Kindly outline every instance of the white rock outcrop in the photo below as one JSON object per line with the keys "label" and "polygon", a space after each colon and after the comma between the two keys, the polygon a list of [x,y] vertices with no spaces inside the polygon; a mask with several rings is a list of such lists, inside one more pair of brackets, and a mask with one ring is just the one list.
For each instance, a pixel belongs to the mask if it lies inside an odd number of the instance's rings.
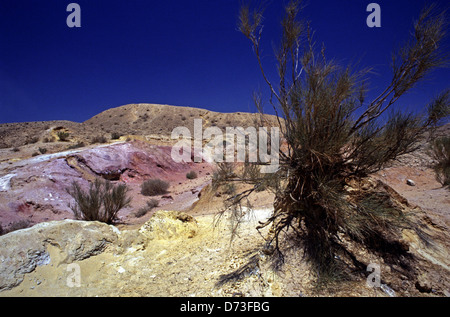
{"label": "white rock outcrop", "polygon": [[[10,289],[21,283],[25,274],[31,272],[38,266],[53,264],[58,265],[62,263],[71,263],[75,261],[79,261],[102,252],[110,245],[114,243],[118,240],[118,235],[113,226],[98,222],[91,222],[71,220],[64,220],[41,223],[29,228],[15,231],[0,237],[0,291]],[[58,251],[53,257],[48,248],[55,247]]]}
{"label": "white rock outcrop", "polygon": [[117,227],[96,221],[87,221],[69,220],[45,222],[26,229],[14,231],[0,237],[0,292],[12,289],[23,281],[24,275],[33,271],[39,266],[51,265],[56,267],[62,264],[68,264],[83,260],[105,252],[110,252],[116,255],[145,249],[152,240],[168,240],[192,238],[198,233],[198,225],[195,219],[186,213],[175,211],[158,211],[138,230],[128,230],[120,231]]}

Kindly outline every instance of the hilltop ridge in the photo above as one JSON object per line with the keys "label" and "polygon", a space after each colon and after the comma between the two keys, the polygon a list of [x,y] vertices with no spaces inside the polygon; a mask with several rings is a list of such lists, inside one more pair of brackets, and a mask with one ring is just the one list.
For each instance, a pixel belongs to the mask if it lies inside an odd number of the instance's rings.
{"label": "hilltop ridge", "polygon": [[[220,128],[239,126],[245,127],[259,125],[261,115],[257,113],[236,112],[232,113],[221,113],[199,108],[165,105],[141,103],[142,104],[130,104],[108,109],[83,122],[76,122],[64,120],[43,121],[0,124],[0,149],[19,147],[29,144],[34,144],[39,142],[50,143],[57,140],[54,130],[62,130],[71,134],[68,140],[72,142],[79,142],[90,143],[94,137],[103,136],[109,140],[113,133],[123,136],[131,135],[150,136],[170,136],[171,132],[175,127],[184,126],[192,130],[194,119],[202,119],[203,127],[216,126]],[[269,126],[277,123],[276,117],[272,115],[262,115]]]}

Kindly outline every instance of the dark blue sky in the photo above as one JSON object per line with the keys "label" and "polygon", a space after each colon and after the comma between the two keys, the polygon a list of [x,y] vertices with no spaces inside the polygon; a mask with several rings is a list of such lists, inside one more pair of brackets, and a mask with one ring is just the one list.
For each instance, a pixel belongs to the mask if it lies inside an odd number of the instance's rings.
{"label": "dark blue sky", "polygon": [[[81,122],[106,109],[130,103],[156,103],[198,107],[221,112],[255,111],[251,95],[254,90],[267,91],[249,42],[236,28],[237,16],[241,1],[237,0],[65,0],[0,0],[0,123],[65,119]],[[311,22],[317,43],[325,42],[327,57],[335,59],[343,64],[358,62],[361,67],[374,67],[374,72],[370,77],[370,97],[380,93],[390,80],[390,53],[409,37],[413,22],[426,2],[421,0],[308,0],[302,16]],[[263,48],[264,63],[272,80],[277,83],[272,48],[279,40],[281,18],[285,1],[269,0],[264,19]],[[401,100],[401,106],[417,109],[426,104],[430,97],[448,87],[450,76],[448,68],[434,72],[422,83]],[[366,24],[366,7],[373,1],[381,6],[381,28],[369,28]],[[81,6],[81,28],[68,28],[66,7],[73,1]],[[448,0],[438,0],[441,8],[448,8]]]}

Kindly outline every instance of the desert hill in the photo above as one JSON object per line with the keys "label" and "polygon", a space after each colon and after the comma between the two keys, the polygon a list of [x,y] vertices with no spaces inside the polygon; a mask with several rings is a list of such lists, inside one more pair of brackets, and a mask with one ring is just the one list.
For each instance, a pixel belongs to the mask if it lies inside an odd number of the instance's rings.
{"label": "desert hill", "polygon": [[[81,123],[63,120],[53,121],[44,121],[0,124],[0,149],[17,148],[31,144],[44,143],[52,143],[59,140],[55,132],[64,131],[70,134],[68,141],[73,143],[82,142],[90,145],[95,137],[105,137],[108,141],[113,134],[121,136],[134,135],[154,137],[159,138],[163,136],[169,136],[175,127],[184,126],[193,131],[194,119],[202,119],[204,128],[215,126],[222,128],[229,126],[233,127],[238,126],[245,127],[258,125],[261,118],[259,114],[242,112],[230,113],[221,113],[198,108],[153,104],[130,104],[119,107],[108,109]],[[276,124],[276,117],[271,115],[263,115],[268,126]]]}
{"label": "desert hill", "polygon": [[[223,129],[228,126],[234,127],[237,126],[245,127],[259,125],[260,114],[240,112],[232,113],[221,113],[197,108],[174,106],[151,104],[131,104],[120,107],[109,109],[91,118],[83,123],[86,127],[97,127],[107,133],[118,132],[122,134],[140,134],[149,135],[156,134],[169,136],[175,127],[182,126],[188,127],[193,132],[193,127],[194,119],[202,119],[204,128],[211,126],[216,126]],[[276,124],[276,117],[265,114],[264,118],[271,124]]]}

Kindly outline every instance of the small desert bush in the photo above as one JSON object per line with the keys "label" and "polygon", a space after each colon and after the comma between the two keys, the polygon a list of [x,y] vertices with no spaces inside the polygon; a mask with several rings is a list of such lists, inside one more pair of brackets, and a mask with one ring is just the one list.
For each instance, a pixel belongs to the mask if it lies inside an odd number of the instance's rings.
{"label": "small desert bush", "polygon": [[431,143],[430,150],[430,154],[433,159],[437,161],[433,166],[433,168],[436,174],[436,179],[444,186],[450,189],[450,136],[439,138],[435,140]]}
{"label": "small desert bush", "polygon": [[68,132],[63,131],[59,131],[58,130],[57,135],[59,139],[59,140],[64,142],[67,141],[70,135]]}
{"label": "small desert bush", "polygon": [[41,154],[44,154],[48,151],[46,150],[48,149],[39,147],[38,150]]}
{"label": "small desert bush", "polygon": [[159,205],[159,201],[156,199],[152,199],[148,201],[147,201],[146,205],[138,210],[135,214],[136,217],[141,217],[148,213],[151,210]]}
{"label": "small desert bush", "polygon": [[117,132],[113,132],[112,134],[111,132],[111,138],[112,140],[116,140],[120,138],[121,136],[121,134]]}
{"label": "small desert bush", "polygon": [[85,143],[83,142],[78,142],[78,143],[71,145],[67,148],[68,150],[75,149],[82,147],[86,146],[85,145]]}
{"label": "small desert bush", "polygon": [[186,176],[187,179],[196,179],[198,176],[196,172],[195,171],[191,171],[187,173]]}
{"label": "small desert bush", "polygon": [[[23,144],[24,145],[34,144],[38,142],[39,140],[39,138],[37,137],[30,137],[32,138],[27,137],[27,138]],[[0,148],[4,148],[3,146]],[[10,146],[5,146],[8,147]]]}
{"label": "small desert bush", "polygon": [[115,185],[108,181],[102,181],[97,179],[95,182],[90,184],[89,190],[85,192],[77,182],[73,182],[71,187],[66,190],[75,200],[76,204],[68,206],[73,210],[76,218],[89,221],[99,221],[111,224],[116,221],[118,212],[123,208],[129,206],[131,199],[128,195],[129,188],[124,184]]}
{"label": "small desert bush", "polygon": [[93,137],[91,141],[91,144],[101,143],[102,144],[107,142],[107,141],[106,137],[102,136],[95,136],[97,137]]}
{"label": "small desert bush", "polygon": [[33,137],[27,141],[27,144],[34,144],[38,142],[39,140],[39,138],[37,137]]}
{"label": "small desert bush", "polygon": [[149,179],[151,180],[146,180],[141,186],[141,193],[146,196],[152,196],[159,195],[167,193],[167,191],[170,185],[169,183],[160,179]]}

